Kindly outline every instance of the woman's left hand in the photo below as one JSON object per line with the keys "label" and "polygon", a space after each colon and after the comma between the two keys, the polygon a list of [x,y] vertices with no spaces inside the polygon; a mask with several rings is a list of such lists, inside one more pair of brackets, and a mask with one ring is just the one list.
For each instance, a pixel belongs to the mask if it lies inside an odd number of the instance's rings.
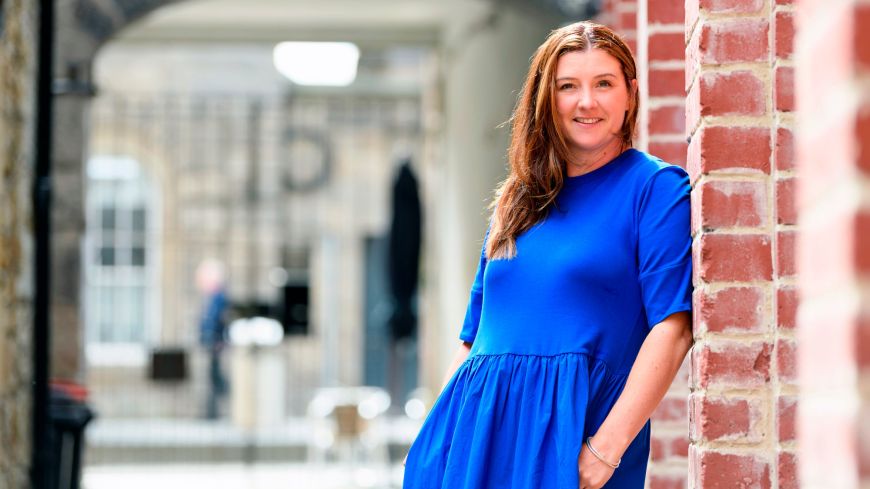
{"label": "woman's left hand", "polygon": [[579,481],[579,489],[600,489],[612,476],[616,470],[606,465],[592,454],[584,442],[578,459]]}

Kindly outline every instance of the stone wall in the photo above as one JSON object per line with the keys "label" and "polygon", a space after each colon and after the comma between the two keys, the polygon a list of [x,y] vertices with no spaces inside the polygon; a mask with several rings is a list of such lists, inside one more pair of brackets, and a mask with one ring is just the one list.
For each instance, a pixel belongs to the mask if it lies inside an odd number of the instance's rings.
{"label": "stone wall", "polygon": [[0,30],[0,489],[28,487],[28,467],[30,456],[30,402],[32,306],[33,290],[32,267],[32,233],[30,195],[33,161],[35,64],[38,13],[34,2],[23,0],[7,0],[2,3]]}

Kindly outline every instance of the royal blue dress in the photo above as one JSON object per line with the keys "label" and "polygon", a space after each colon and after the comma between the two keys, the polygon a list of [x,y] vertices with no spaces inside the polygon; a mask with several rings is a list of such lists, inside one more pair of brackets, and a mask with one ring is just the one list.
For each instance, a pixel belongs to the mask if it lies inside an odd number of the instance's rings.
{"label": "royal blue dress", "polygon": [[[404,489],[575,489],[579,486],[578,459],[585,438],[595,433],[620,395],[636,356],[650,329],[674,312],[691,310],[690,182],[685,170],[631,148],[604,166],[580,176],[568,178],[546,218],[516,238],[517,254],[514,258],[488,261],[482,252],[460,338],[473,344],[467,360],[459,367],[434,404],[407,456]],[[643,489],[649,453],[650,426],[648,421],[624,454],[606,489]]]}

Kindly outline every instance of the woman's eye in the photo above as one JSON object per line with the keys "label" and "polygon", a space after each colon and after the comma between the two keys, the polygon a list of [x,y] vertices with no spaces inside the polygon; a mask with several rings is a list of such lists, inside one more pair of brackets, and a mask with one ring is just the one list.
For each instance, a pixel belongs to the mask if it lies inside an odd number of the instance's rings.
{"label": "woman's eye", "polygon": [[564,90],[573,88],[574,85],[570,83],[567,83],[559,85],[559,90]]}
{"label": "woman's eye", "polygon": [[598,83],[598,86],[605,87],[610,87],[611,85],[611,83],[610,82],[606,80],[603,80]]}

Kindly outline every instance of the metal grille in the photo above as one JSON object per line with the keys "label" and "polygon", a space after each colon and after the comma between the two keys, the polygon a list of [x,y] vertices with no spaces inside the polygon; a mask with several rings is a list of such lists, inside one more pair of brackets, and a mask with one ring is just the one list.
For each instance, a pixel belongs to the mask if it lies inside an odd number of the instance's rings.
{"label": "metal grille", "polygon": [[[101,417],[89,431],[89,463],[241,459],[289,459],[304,452],[306,407],[319,387],[335,384],[340,374],[336,356],[353,349],[338,329],[350,317],[361,329],[364,320],[347,314],[363,297],[364,239],[385,234],[394,147],[417,148],[420,144],[419,99],[415,96],[302,96],[277,98],[239,95],[206,96],[101,94],[92,105],[87,208],[86,285],[86,328],[90,398]],[[230,394],[220,401],[218,421],[201,422],[208,395],[208,354],[199,344],[197,327],[205,301],[195,282],[196,268],[208,258],[225,264],[231,317],[274,315],[280,319],[283,285],[310,286],[312,299],[324,312],[311,311],[307,334],[289,336],[270,352],[276,385],[264,387],[251,377],[246,388],[275,391],[281,418],[240,432],[232,391],[242,389],[239,377],[251,351],[232,347],[223,356],[222,370],[230,379]],[[173,381],[148,378],[158,353],[167,349],[183,353],[187,369]],[[333,289],[335,294],[325,299],[320,291]],[[331,263],[316,269],[318,260]]]}

